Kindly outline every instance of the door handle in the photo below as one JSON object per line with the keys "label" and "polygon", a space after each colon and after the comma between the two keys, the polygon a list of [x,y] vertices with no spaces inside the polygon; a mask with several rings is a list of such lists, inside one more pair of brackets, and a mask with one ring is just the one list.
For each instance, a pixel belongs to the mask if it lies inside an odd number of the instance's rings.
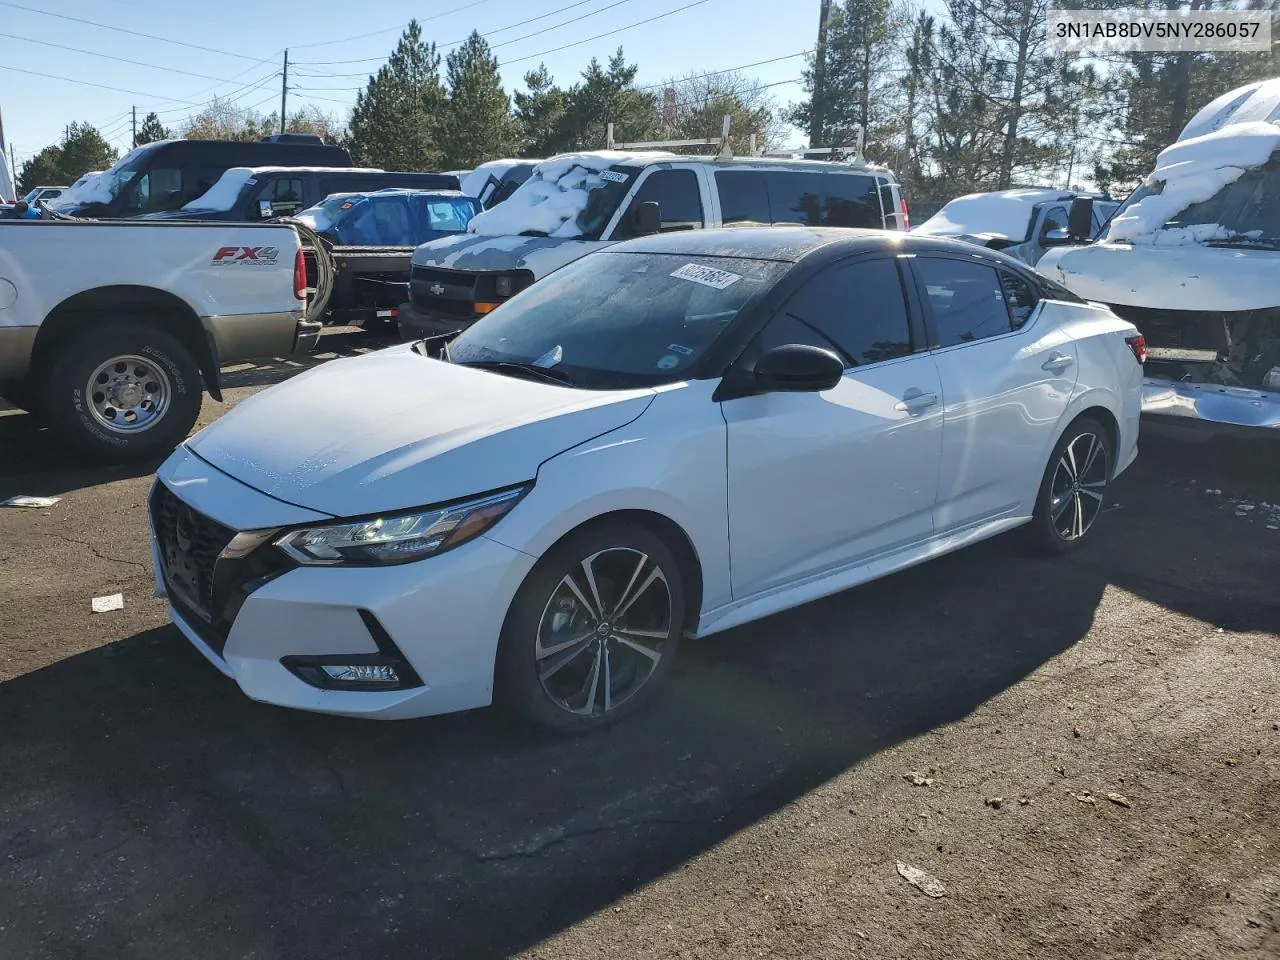
{"label": "door handle", "polygon": [[1054,351],[1046,361],[1042,365],[1043,370],[1057,373],[1061,373],[1074,362],[1073,357]]}
{"label": "door handle", "polygon": [[895,410],[914,414],[937,404],[938,398],[936,394],[922,392],[918,390],[910,390],[904,397],[902,401],[895,405]]}

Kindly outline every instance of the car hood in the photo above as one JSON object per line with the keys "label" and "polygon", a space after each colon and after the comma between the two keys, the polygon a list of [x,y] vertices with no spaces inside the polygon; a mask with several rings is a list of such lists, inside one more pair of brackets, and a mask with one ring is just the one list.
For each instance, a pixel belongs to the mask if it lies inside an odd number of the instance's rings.
{"label": "car hood", "polygon": [[611,245],[610,242],[577,240],[551,237],[507,236],[492,236],[473,234],[460,234],[428,242],[415,250],[412,260],[414,265],[431,266],[443,269],[477,272],[528,269],[538,279],[592,251]]}
{"label": "car hood", "polygon": [[240,481],[282,501],[335,516],[354,516],[404,509],[473,495],[531,480],[544,460],[635,420],[653,400],[653,390],[589,391],[524,380],[429,359],[406,344],[359,357],[329,362],[249,398],[188,441],[187,446],[202,459]]}

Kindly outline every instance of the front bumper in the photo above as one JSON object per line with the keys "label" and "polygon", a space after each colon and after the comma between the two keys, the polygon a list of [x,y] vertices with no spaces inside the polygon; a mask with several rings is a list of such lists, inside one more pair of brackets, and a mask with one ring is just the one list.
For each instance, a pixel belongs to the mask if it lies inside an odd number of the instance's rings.
{"label": "front bumper", "polygon": [[410,302],[404,302],[399,306],[397,320],[402,342],[411,342],[426,338],[458,333],[468,328],[480,318],[478,314],[466,318],[425,312]]}
{"label": "front bumper", "polygon": [[1154,378],[1146,378],[1143,384],[1142,414],[1147,421],[1198,433],[1280,438],[1280,393],[1270,391],[1208,383],[1195,383]]}
{"label": "front bumper", "polygon": [[[287,568],[250,587],[221,631],[212,628],[170,585],[164,573],[161,548],[153,522],[152,544],[157,596],[171,596],[170,618],[199,652],[252,699],[280,706],[346,716],[392,719],[426,716],[485,706],[491,702],[497,646],[506,611],[535,559],[483,536],[424,562],[381,568]],[[182,493],[183,502],[233,530],[262,529],[268,516],[272,527],[301,523],[299,509],[276,501],[214,470],[183,449],[162,466],[157,482]],[[400,689],[322,689],[303,680],[285,665],[291,658],[365,656],[388,653],[388,646],[411,666],[421,685]],[[257,549],[272,551],[271,538]]]}

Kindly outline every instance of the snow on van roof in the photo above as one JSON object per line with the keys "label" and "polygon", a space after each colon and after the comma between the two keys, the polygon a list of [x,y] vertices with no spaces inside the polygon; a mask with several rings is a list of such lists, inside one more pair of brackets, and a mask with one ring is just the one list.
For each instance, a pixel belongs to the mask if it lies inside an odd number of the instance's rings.
{"label": "snow on van roof", "polygon": [[966,195],[948,202],[939,212],[911,231],[918,234],[951,236],[964,235],[986,238],[998,238],[1016,242],[1025,240],[1029,231],[1032,209],[1036,204],[1057,200],[1069,200],[1074,195],[1068,191],[1036,189],[1016,189],[1010,190]]}
{"label": "snow on van roof", "polygon": [[1257,121],[1280,121],[1280,77],[1256,82],[1223,94],[1201,109],[1187,124],[1179,136],[1178,141],[1189,140],[1221,129],[1227,125]]}
{"label": "snow on van roof", "polygon": [[245,185],[251,180],[268,173],[285,172],[310,173],[384,173],[380,168],[355,168],[263,166],[259,167],[233,167],[225,171],[209,190],[184,206],[183,210],[193,210],[227,212],[232,210]]}
{"label": "snow on van roof", "polygon": [[1207,201],[1250,169],[1263,165],[1280,146],[1280,123],[1254,121],[1226,126],[1214,132],[1173,144],[1159,154],[1155,171],[1145,179],[1148,186],[1163,182],[1162,191],[1147,196],[1125,209],[1111,220],[1106,236],[1107,242],[1122,241],[1167,245],[1192,244],[1230,236],[1229,230],[1217,224],[1206,224],[1180,229],[1164,230],[1163,226],[1192,204]]}
{"label": "snow on van roof", "polygon": [[677,155],[660,152],[630,152],[603,150],[559,155],[539,163],[525,182],[503,203],[476,216],[469,224],[468,232],[491,236],[512,236],[527,232],[543,233],[548,236],[573,238],[581,235],[577,219],[585,209],[592,192],[608,181],[600,175],[614,165],[644,161],[678,159]]}

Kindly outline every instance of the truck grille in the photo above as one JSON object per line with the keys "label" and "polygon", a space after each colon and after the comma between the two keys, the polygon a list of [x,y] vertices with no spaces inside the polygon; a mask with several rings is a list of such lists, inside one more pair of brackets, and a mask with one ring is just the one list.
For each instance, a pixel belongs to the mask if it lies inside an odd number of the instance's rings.
{"label": "truck grille", "polygon": [[474,313],[475,294],[477,277],[471,273],[414,266],[410,272],[409,294],[410,302],[415,306],[429,312],[461,317],[471,317]]}

